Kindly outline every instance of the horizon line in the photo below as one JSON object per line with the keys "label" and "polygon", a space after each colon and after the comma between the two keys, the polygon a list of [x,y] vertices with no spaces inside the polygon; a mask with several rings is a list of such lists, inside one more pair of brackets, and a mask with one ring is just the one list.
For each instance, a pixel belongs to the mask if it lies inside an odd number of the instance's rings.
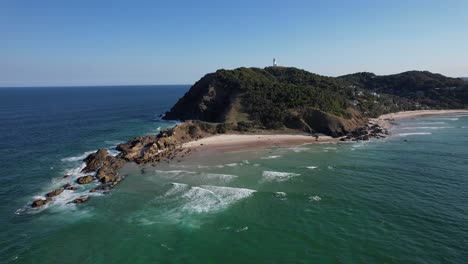
{"label": "horizon line", "polygon": [[114,85],[110,84],[105,84],[101,85],[20,85],[6,86],[0,85],[0,89],[9,88],[71,88],[90,87],[115,87],[144,86],[181,86],[194,85],[192,84],[118,84]]}

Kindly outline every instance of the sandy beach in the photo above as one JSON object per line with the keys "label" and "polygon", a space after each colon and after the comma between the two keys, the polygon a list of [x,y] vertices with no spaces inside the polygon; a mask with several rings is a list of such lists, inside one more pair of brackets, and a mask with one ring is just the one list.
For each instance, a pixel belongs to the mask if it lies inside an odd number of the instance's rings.
{"label": "sandy beach", "polygon": [[338,138],[333,138],[329,136],[320,136],[316,139],[315,137],[310,135],[288,134],[266,134],[260,135],[238,134],[227,134],[225,135],[217,135],[186,143],[182,146],[185,148],[190,148],[198,151],[209,152],[225,152],[256,149],[276,146],[279,147],[295,146],[303,144],[328,143],[337,142]]}
{"label": "sandy beach", "polygon": [[454,114],[468,114],[468,110],[462,109],[457,110],[425,110],[409,111],[405,111],[393,113],[385,114],[373,119],[369,119],[369,123],[374,124],[378,124],[384,128],[388,129],[392,126],[392,122],[396,120],[410,118],[415,118],[435,115]]}
{"label": "sandy beach", "polygon": [[[330,143],[335,143],[339,141],[339,138],[333,138],[329,136],[321,136],[317,139],[313,136],[302,134],[261,134],[257,135],[241,134],[226,134],[224,135],[217,135],[186,143],[182,146],[185,148],[190,148],[194,150],[205,154],[210,153],[228,152],[246,150],[251,150],[276,146],[281,147],[295,146],[305,144]],[[468,110],[422,110],[418,111],[408,111],[386,114],[374,119],[369,119],[369,124],[378,124],[387,129],[391,127],[393,121],[406,118],[414,118],[434,115],[453,114],[468,114]]]}

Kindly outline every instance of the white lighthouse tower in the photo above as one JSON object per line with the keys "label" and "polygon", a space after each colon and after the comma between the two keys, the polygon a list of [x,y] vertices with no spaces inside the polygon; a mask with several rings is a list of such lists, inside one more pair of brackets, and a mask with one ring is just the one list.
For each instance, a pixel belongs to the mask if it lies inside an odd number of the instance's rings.
{"label": "white lighthouse tower", "polygon": [[273,58],[273,67],[276,67],[277,65],[276,58]]}

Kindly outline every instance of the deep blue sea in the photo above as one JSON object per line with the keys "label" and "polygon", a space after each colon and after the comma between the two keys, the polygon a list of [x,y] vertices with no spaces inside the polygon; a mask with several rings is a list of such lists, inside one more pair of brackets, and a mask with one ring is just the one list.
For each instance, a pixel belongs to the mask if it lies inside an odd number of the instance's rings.
{"label": "deep blue sea", "polygon": [[335,144],[323,144],[227,153],[213,157],[195,157],[179,163],[141,167],[129,164],[121,172],[129,176],[108,195],[93,195],[87,204],[67,205],[69,199],[87,191],[82,189],[66,192],[43,209],[30,209],[27,205],[35,198],[70,180],[61,178],[66,174],[79,175],[81,160],[89,153],[99,148],[113,148],[135,136],[155,133],[176,123],[160,121],[159,116],[167,110],[188,90],[189,86],[123,86],[109,87],[0,88],[0,263],[466,263],[468,256],[468,115],[451,115],[402,120],[392,128],[392,136],[384,140]]}

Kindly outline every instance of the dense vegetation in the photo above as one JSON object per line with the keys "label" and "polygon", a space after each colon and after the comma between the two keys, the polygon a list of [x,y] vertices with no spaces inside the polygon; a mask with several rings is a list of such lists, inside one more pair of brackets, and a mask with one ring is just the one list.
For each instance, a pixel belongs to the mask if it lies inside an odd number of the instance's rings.
{"label": "dense vegetation", "polygon": [[373,92],[392,95],[407,99],[414,104],[416,108],[423,108],[427,107],[434,108],[463,108],[467,103],[467,84],[461,78],[452,78],[437,74],[432,73],[425,71],[410,71],[397,74],[384,76],[380,76],[370,73],[357,73],[343,76],[336,78],[350,85],[362,88]]}
{"label": "dense vegetation", "polygon": [[377,116],[384,113],[406,110],[437,108],[465,108],[468,102],[468,83],[461,79],[451,78],[428,72],[411,71],[399,74],[384,76],[378,76],[371,73],[358,73],[335,78],[322,76],[298,69],[287,67],[268,67],[264,69],[256,68],[240,68],[233,70],[219,70],[202,78],[190,90],[166,115],[166,119],[198,119],[211,122],[228,122],[237,123],[242,122],[242,127],[249,123],[255,126],[267,128],[278,128],[284,126],[286,120],[291,113],[303,109],[315,109],[344,119],[351,118],[350,112],[358,112],[365,116]]}

